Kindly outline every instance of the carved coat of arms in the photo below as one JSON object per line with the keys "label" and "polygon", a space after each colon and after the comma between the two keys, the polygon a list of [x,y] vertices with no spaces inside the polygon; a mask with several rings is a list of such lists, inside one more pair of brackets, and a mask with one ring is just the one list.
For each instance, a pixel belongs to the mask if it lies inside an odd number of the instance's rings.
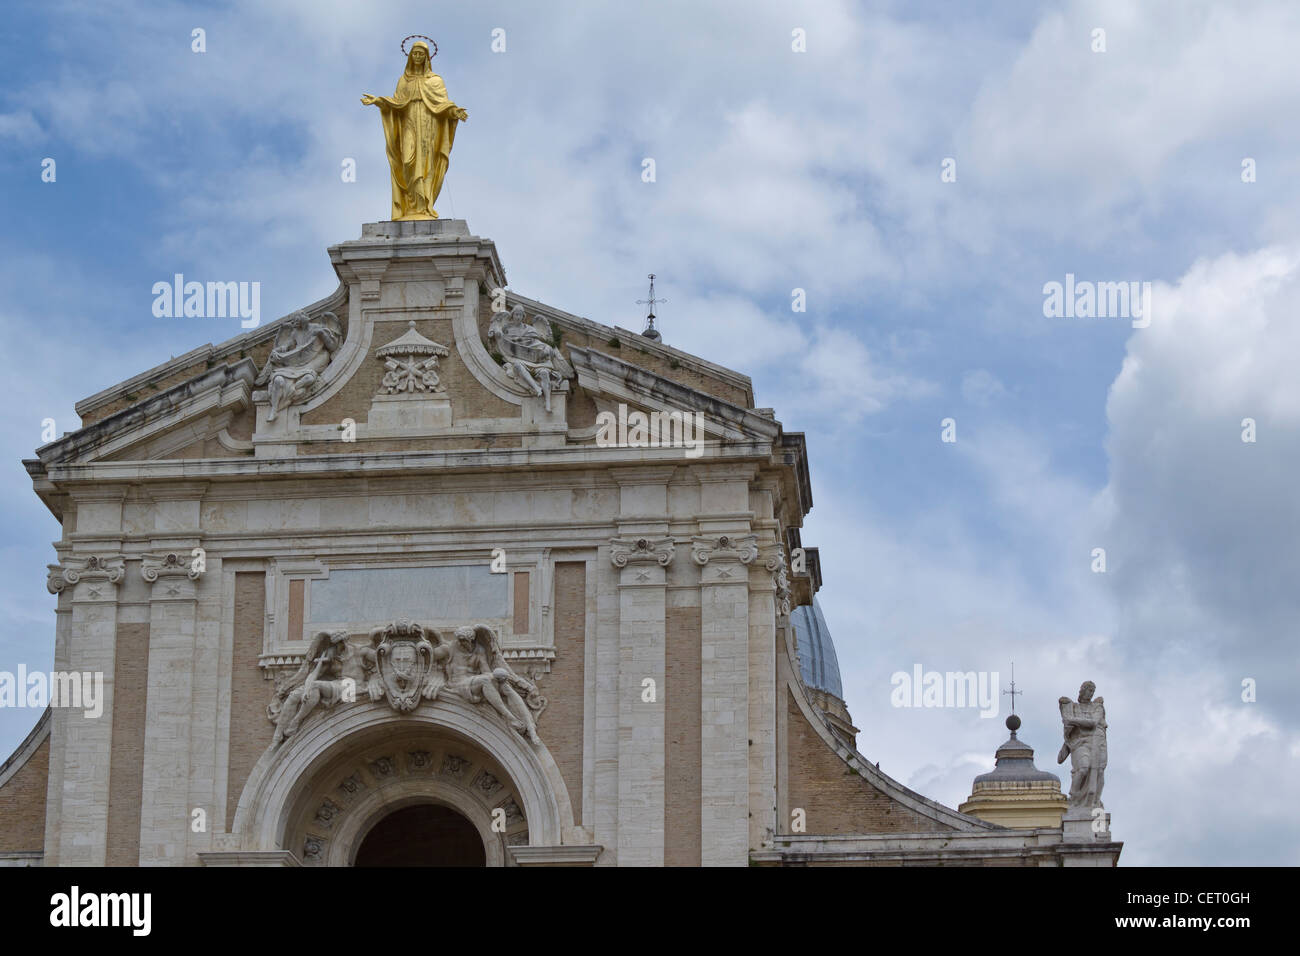
{"label": "carved coat of arms", "polygon": [[376,658],[376,669],[391,704],[400,712],[408,712],[415,709],[430,682],[434,667],[433,657],[434,645],[429,641],[421,625],[408,621],[399,621],[372,632],[372,645]]}

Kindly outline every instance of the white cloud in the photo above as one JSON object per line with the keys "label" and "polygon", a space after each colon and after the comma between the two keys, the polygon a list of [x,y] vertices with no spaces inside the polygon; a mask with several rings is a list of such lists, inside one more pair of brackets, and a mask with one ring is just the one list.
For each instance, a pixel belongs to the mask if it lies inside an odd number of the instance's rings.
{"label": "white cloud", "polygon": [[1007,389],[998,378],[986,369],[974,369],[964,373],[961,384],[961,393],[966,402],[976,406],[985,407],[1007,394]]}

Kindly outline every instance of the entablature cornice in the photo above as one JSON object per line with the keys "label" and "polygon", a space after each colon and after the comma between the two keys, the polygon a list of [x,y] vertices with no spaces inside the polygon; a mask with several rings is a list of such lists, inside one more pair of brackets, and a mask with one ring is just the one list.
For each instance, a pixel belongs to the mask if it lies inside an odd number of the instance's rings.
{"label": "entablature cornice", "polygon": [[[604,469],[621,464],[645,464],[647,458],[677,456],[677,449],[601,448],[583,446],[575,447],[500,449],[469,449],[287,457],[283,458],[239,458],[75,463],[47,465],[46,474],[61,490],[66,482],[132,482],[195,479],[214,481],[222,479],[251,480],[270,478],[352,478],[358,475],[396,475],[420,471],[469,472],[551,469]],[[719,448],[715,454],[740,460],[764,459],[769,451],[762,442],[735,442]],[[693,469],[694,465],[678,465],[678,469]]]}

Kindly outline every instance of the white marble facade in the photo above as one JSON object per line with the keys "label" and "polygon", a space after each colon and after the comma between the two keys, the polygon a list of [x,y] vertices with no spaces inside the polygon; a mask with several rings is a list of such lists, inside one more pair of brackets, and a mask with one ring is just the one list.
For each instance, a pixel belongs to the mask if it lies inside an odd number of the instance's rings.
{"label": "white marble facade", "polygon": [[[542,397],[495,359],[479,324],[488,297],[506,282],[494,245],[457,221],[366,224],[362,238],[330,248],[339,291],[304,310],[303,335],[326,312],[336,318],[328,352],[314,346],[312,373],[283,381],[273,421],[266,371],[245,354],[276,338],[291,369],[296,342],[271,326],[175,360],[143,377],[160,383],[153,395],[42,448],[29,466],[37,492],[64,522],[56,569],[82,569],[58,589],[56,669],[103,670],[110,695],[103,720],[59,710],[53,717],[45,864],[102,865],[108,856],[110,780],[124,751],[115,742],[113,671],[126,625],[149,625],[138,851],[140,864],[276,864],[346,859],[313,838],[293,846],[304,801],[330,801],[317,775],[393,734],[426,733],[453,768],[456,744],[501,777],[528,830],[492,858],[501,863],[661,864],[665,853],[665,701],[643,699],[646,678],[664,688],[668,619],[674,607],[700,609],[701,863],[744,866],[776,829],[778,642],[786,575],[772,571],[810,504],[802,445],[770,416],[643,370],[602,342],[634,335],[549,309],[549,321],[590,343],[563,349],[571,368],[549,372],[545,350],[531,345],[529,370],[551,383]],[[491,627],[513,672],[536,679],[555,665],[554,568],[563,561],[584,564],[586,594],[579,778],[571,795],[550,752],[543,718],[540,746],[532,745],[489,708],[443,694],[404,716],[363,696],[309,716],[296,735],[261,756],[243,786],[228,794],[235,704],[236,574],[264,573],[265,607],[258,667],[263,686],[301,664],[311,634],[344,629],[357,640],[384,623],[410,617],[447,635],[463,624]],[[599,406],[703,412],[708,444],[699,458],[673,448],[598,448],[589,423],[571,424],[569,404],[580,390]],[[399,346],[389,386],[352,414],[357,451],[335,449],[345,425],[312,418],[420,317],[448,318],[452,341]],[[427,359],[513,411],[488,417],[454,416]],[[635,344],[652,358],[747,391],[744,377],[647,339]],[[82,402],[83,415],[142,389],[134,379]],[[394,794],[419,790],[421,757],[393,774]],[[389,412],[401,387],[415,413]],[[252,437],[238,437],[241,415],[252,421]],[[453,802],[469,783],[444,785]],[[178,376],[188,358],[199,371]]]}

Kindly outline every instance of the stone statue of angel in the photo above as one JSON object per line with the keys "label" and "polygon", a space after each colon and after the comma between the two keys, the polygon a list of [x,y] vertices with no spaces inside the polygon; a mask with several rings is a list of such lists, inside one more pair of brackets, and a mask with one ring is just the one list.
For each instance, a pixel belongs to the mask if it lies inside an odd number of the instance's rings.
{"label": "stone statue of angel", "polygon": [[1104,808],[1101,798],[1104,781],[1104,771],[1107,765],[1107,728],[1103,697],[1093,697],[1096,688],[1092,681],[1086,681],[1081,685],[1077,702],[1065,696],[1058,699],[1063,724],[1064,742],[1057,756],[1058,763],[1063,763],[1068,756],[1071,760],[1071,784],[1069,794],[1069,808]]}
{"label": "stone statue of angel", "polygon": [[544,397],[546,410],[551,412],[551,391],[575,375],[574,369],[558,348],[551,344],[554,338],[552,326],[544,316],[535,315],[531,324],[526,321],[526,313],[522,305],[517,305],[509,312],[495,312],[487,333],[488,340],[495,345],[503,357],[506,374],[526,387],[537,397]]}
{"label": "stone statue of angel", "polygon": [[264,367],[255,381],[255,385],[268,387],[271,407],[267,417],[268,422],[273,421],[281,410],[306,398],[342,342],[342,328],[337,316],[331,312],[324,313],[319,320],[312,320],[305,311],[299,310],[293,314],[280,330]]}
{"label": "stone statue of angel", "polygon": [[444,644],[440,655],[446,677],[444,688],[475,703],[487,703],[502,716],[513,729],[534,744],[540,744],[536,729],[535,714],[540,714],[547,702],[533,682],[516,674],[506,662],[495,633],[485,625],[457,627],[451,641]]}
{"label": "stone statue of angel", "polygon": [[375,669],[375,654],[369,649],[356,647],[347,641],[347,631],[318,632],[311,641],[303,661],[297,671],[280,681],[274,698],[267,708],[267,716],[276,726],[271,747],[275,748],[298,730],[302,722],[318,705],[328,709],[341,701],[355,701],[358,688],[368,686],[371,671]]}

